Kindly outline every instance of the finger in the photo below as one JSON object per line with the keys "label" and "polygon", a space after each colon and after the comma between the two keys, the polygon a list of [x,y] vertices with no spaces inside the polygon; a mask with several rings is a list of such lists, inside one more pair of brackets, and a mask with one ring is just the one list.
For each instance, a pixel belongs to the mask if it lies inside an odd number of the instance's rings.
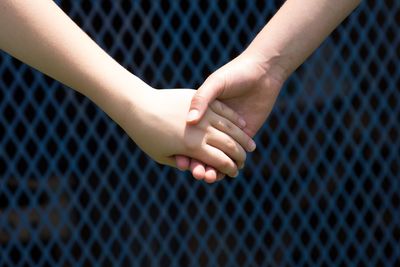
{"label": "finger", "polygon": [[242,146],[238,143],[231,137],[225,133],[218,130],[214,128],[211,128],[206,140],[207,144],[212,146],[222,151],[233,160],[235,161],[238,166],[239,166],[243,165],[246,159],[246,153]]}
{"label": "finger", "polygon": [[217,181],[216,179],[217,182],[223,180],[225,177],[225,175],[219,172],[217,174]]}
{"label": "finger", "polygon": [[208,183],[212,183],[216,181],[218,176],[218,173],[216,169],[210,166],[206,166],[205,173],[204,181]]}
{"label": "finger", "polygon": [[245,162],[241,163],[243,164],[238,165],[238,167],[240,170],[244,168],[245,166]]}
{"label": "finger", "polygon": [[209,157],[202,160],[206,163],[206,164],[211,165],[220,172],[221,172],[228,175],[229,176],[233,177],[237,176],[238,172],[238,169],[236,164],[229,156],[219,149],[211,145],[206,144],[205,148],[204,148],[208,156]]}
{"label": "finger", "polygon": [[217,180],[218,181],[219,181],[225,178],[225,175],[223,173],[219,172],[218,171]]}
{"label": "finger", "polygon": [[213,102],[213,100],[217,98],[223,92],[225,84],[223,80],[219,78],[215,75],[210,75],[206,80],[200,87],[196,92],[192,99],[189,111],[187,118],[187,123],[192,124],[197,124],[204,115],[208,107],[209,103]]}
{"label": "finger", "polygon": [[249,136],[241,129],[229,120],[219,115],[215,115],[217,116],[210,116],[210,121],[212,126],[231,137],[237,142],[245,149],[249,152],[253,152],[255,150],[256,146],[255,142],[254,142],[250,136]]}
{"label": "finger", "polygon": [[191,159],[190,165],[190,169],[194,178],[198,180],[203,180],[205,176],[205,165],[199,161],[194,159]]}
{"label": "finger", "polygon": [[182,155],[176,155],[175,157],[176,165],[179,170],[184,171],[188,170],[190,166],[190,158],[187,157]]}
{"label": "finger", "polygon": [[206,166],[206,172],[205,177],[206,175],[205,179],[206,179],[208,175],[212,176],[209,178],[213,179],[212,175],[214,174],[207,174],[209,172],[214,170],[216,174],[216,179],[215,181],[217,182],[223,179],[224,177],[225,179],[225,174],[218,171],[214,168],[210,166]]}
{"label": "finger", "polygon": [[209,106],[215,113],[227,119],[233,123],[237,126],[242,129],[245,128],[246,124],[245,120],[237,113],[232,109],[225,104],[220,101],[216,100],[209,105]]}

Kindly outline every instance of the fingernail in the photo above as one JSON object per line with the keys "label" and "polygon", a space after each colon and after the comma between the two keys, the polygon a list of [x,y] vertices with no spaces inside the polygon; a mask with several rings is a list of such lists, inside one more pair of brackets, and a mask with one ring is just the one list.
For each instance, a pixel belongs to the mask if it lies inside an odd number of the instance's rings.
{"label": "fingernail", "polygon": [[237,170],[233,177],[234,178],[236,178],[239,174],[239,172]]}
{"label": "fingernail", "polygon": [[192,121],[198,118],[199,111],[194,109],[193,110],[189,110],[191,111],[189,112],[187,117],[187,121]]}
{"label": "fingernail", "polygon": [[249,152],[253,152],[256,148],[256,143],[251,139],[248,143],[248,150]]}
{"label": "fingernail", "polygon": [[243,118],[239,118],[239,121],[238,121],[240,128],[244,128],[246,126],[246,122]]}

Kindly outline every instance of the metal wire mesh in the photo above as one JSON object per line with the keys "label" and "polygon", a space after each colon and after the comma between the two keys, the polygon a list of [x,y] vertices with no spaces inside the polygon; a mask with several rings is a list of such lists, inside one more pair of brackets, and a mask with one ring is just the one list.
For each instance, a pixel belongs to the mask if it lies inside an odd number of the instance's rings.
{"label": "metal wire mesh", "polygon": [[[4,54],[0,61],[0,266],[400,266],[400,74],[399,68],[400,44],[400,1],[365,1],[287,82],[268,121],[257,136],[258,150],[250,156],[246,167],[239,178],[209,185],[194,181],[190,176],[156,164],[147,158],[111,120],[88,100]],[[282,1],[59,1],[60,6],[100,45],[123,65],[155,87],[197,87],[215,69],[228,61],[243,49],[279,7]]]}

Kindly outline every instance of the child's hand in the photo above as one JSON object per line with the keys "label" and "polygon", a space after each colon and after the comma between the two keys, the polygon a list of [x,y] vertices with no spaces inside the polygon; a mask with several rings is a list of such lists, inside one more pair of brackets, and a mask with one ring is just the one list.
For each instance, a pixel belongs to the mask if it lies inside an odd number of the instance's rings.
{"label": "child's hand", "polygon": [[243,148],[248,144],[250,138],[235,124],[239,124],[239,116],[220,102],[213,102],[201,121],[197,124],[192,126],[186,124],[186,115],[195,91],[187,89],[170,89],[168,90],[147,90],[140,102],[135,100],[137,105],[127,110],[121,125],[137,144],[144,151],[156,161],[160,163],[176,167],[174,155],[184,155],[214,167],[219,171],[232,177],[237,175],[239,167],[243,166],[247,155]]}

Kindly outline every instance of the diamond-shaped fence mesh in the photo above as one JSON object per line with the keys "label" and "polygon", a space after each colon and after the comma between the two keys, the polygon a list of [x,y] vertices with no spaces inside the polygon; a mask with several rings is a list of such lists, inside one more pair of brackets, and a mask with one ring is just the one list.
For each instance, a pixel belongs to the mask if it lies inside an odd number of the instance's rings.
{"label": "diamond-shaped fence mesh", "polygon": [[[214,185],[197,182],[188,174],[157,165],[143,154],[120,128],[90,101],[3,53],[0,62],[0,266],[400,266],[400,33],[400,1],[365,1],[287,82],[268,121],[255,138],[259,147],[249,158],[245,169],[237,179],[227,179]],[[198,87],[208,74],[240,53],[283,2],[276,1],[59,1],[60,6],[97,42],[125,67],[155,87]]]}

